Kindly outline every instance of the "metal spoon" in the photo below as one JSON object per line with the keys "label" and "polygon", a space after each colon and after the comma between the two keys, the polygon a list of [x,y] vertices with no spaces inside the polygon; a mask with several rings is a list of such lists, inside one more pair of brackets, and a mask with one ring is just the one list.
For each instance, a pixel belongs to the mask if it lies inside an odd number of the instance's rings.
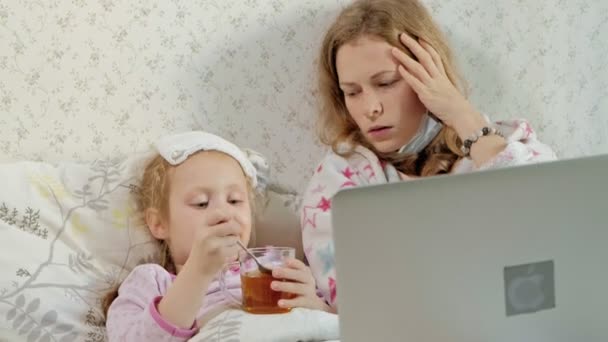
{"label": "metal spoon", "polygon": [[272,270],[262,265],[262,264],[258,259],[252,252],[248,250],[246,246],[245,246],[238,240],[237,239],[237,243],[256,263],[261,273],[270,274],[272,274]]}

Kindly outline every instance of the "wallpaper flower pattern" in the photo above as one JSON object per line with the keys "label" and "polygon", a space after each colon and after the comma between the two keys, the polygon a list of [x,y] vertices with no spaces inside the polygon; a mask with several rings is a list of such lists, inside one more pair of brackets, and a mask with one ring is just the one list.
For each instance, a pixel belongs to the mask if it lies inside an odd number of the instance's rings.
{"label": "wallpaper flower pattern", "polygon": [[[276,182],[301,191],[325,149],[316,142],[314,131],[315,105],[315,59],[322,34],[338,11],[350,0],[189,0],[97,0],[0,0],[0,160],[78,161],[94,165],[147,148],[161,134],[199,128],[223,135],[241,145],[255,149],[268,157]],[[608,14],[607,0],[509,0],[489,2],[485,0],[423,0],[445,31],[457,54],[462,73],[469,82],[471,101],[494,119],[525,117],[531,121],[543,141],[551,145],[561,158],[608,152]],[[96,301],[97,295],[120,274],[98,266],[98,256],[72,250],[72,237],[88,236],[96,231],[81,213],[87,210],[108,214],[107,205],[121,204],[103,196],[82,206],[71,199],[86,196],[92,188],[64,188],[56,177],[29,179],[37,194],[61,204],[50,209],[6,193],[0,202],[0,224],[7,244],[25,238],[31,251],[27,261],[0,260],[11,277],[0,288],[2,309],[0,341],[6,338],[4,328],[27,340],[104,340],[103,324]],[[75,277],[51,284],[44,279],[55,266]],[[111,227],[123,227],[129,215],[112,212]],[[87,313],[76,320],[66,313],[72,303],[73,311]],[[69,242],[53,252],[59,237]],[[64,307],[52,307],[53,299],[63,299]],[[85,178],[84,184],[100,180]],[[121,194],[129,189],[117,188]]]}
{"label": "wallpaper flower pattern", "polygon": [[[337,12],[349,0],[241,0],[237,1],[205,0],[192,1],[60,0],[39,1],[9,0],[0,3],[0,153],[4,159],[87,160],[140,150],[163,133],[198,128],[213,131],[266,154],[279,181],[301,189],[323,151],[314,136],[315,97],[314,92],[314,62],[322,33]],[[543,139],[555,147],[561,157],[608,151],[608,47],[604,44],[608,35],[608,2],[601,0],[513,0],[489,3],[483,0],[425,0],[427,4],[445,30],[459,57],[461,68],[471,87],[471,97],[480,109],[496,119],[523,115],[534,123]]]}

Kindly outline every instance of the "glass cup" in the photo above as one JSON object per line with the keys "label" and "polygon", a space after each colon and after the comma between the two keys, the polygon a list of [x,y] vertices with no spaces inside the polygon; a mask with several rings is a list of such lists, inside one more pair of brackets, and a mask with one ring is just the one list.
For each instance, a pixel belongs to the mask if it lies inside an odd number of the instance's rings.
{"label": "glass cup", "polygon": [[[292,299],[296,295],[272,290],[270,286],[273,280],[282,280],[275,278],[270,274],[261,273],[256,262],[244,251],[239,251],[239,261],[226,266],[220,276],[220,284],[222,291],[227,298],[235,304],[241,307],[244,311],[255,314],[272,314],[289,312],[291,309],[278,307],[278,301],[282,299]],[[290,247],[264,247],[260,248],[252,248],[248,250],[261,262],[264,267],[271,269],[284,266],[287,259],[291,259],[295,257],[295,249]],[[225,276],[234,266],[238,266],[241,280],[242,300],[234,296],[227,288],[225,281]]]}

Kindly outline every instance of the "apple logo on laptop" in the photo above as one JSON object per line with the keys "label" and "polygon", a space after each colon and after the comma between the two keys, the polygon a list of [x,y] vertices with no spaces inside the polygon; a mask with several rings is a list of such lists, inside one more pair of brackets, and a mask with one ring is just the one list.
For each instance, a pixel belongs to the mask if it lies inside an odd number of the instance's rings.
{"label": "apple logo on laptop", "polygon": [[506,312],[508,316],[537,312],[543,310],[554,308],[555,302],[554,265],[553,261],[547,261],[535,263],[505,267],[504,271],[505,291]]}
{"label": "apple logo on laptop", "polygon": [[539,274],[533,274],[534,267],[530,266],[529,271],[530,275],[517,277],[510,282],[507,289],[508,297],[511,304],[515,309],[520,311],[535,310],[544,302],[545,296],[542,290],[542,282],[544,277]]}

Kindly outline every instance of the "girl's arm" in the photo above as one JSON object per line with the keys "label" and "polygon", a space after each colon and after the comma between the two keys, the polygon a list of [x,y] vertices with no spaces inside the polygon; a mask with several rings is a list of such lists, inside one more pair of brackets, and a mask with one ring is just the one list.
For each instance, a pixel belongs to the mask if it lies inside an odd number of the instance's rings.
{"label": "girl's arm", "polygon": [[203,304],[205,293],[202,289],[207,289],[212,281],[214,277],[205,276],[194,266],[190,263],[186,262],[183,268],[158,304],[158,310],[164,319],[176,326],[182,328],[191,328],[196,319],[198,313]]}
{"label": "girl's arm", "polygon": [[119,294],[110,307],[106,324],[109,342],[122,341],[186,341],[196,333],[197,329],[194,324],[194,319],[190,320],[190,325],[186,327],[177,326],[163,316],[159,311],[159,304],[163,299],[164,290],[172,287],[173,278],[167,271],[157,264],[147,264],[138,266],[132,271],[119,288]]}

